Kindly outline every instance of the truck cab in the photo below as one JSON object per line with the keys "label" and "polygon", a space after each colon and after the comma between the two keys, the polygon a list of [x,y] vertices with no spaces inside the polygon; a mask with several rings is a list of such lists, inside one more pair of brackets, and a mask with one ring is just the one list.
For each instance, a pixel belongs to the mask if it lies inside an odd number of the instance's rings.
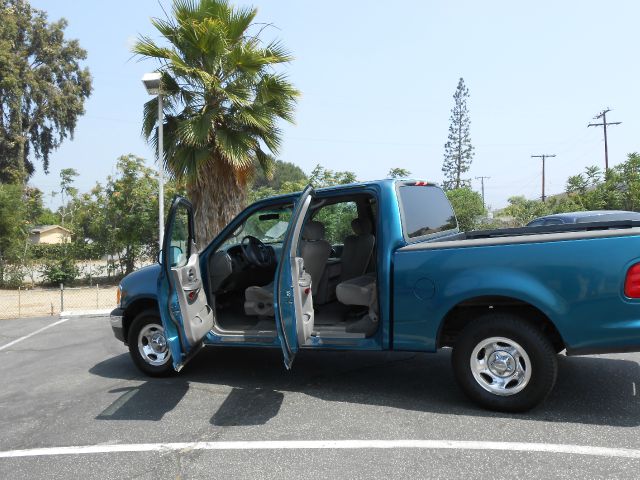
{"label": "truck cab", "polygon": [[[391,349],[392,326],[391,281],[393,251],[414,241],[456,235],[458,231],[454,213],[442,190],[426,182],[385,180],[315,190],[309,187],[300,193],[274,197],[254,203],[245,209],[207,246],[198,245],[193,226],[193,207],[185,198],[175,198],[169,212],[159,265],[133,274],[122,281],[120,306],[112,315],[112,325],[117,336],[128,343],[137,365],[149,374],[165,374],[170,367],[178,371],[205,345],[270,347],[282,349],[285,366],[290,369],[298,350],[319,348],[368,350]],[[135,275],[157,276],[155,292],[141,292]],[[154,316],[151,301],[158,305],[152,329],[139,326]],[[404,231],[401,216],[410,220],[408,234]]]}

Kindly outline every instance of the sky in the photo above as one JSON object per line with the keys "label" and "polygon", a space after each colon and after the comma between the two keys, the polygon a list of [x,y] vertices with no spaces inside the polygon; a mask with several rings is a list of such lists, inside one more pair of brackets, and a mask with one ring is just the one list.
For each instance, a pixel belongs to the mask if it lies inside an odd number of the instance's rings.
{"label": "sky", "polygon": [[[611,0],[513,2],[500,0],[416,1],[349,1],[258,0],[234,3],[258,8],[257,22],[274,24],[263,31],[266,39],[279,38],[296,58],[285,70],[301,94],[294,125],[283,124],[284,138],[280,159],[298,164],[308,173],[318,164],[334,170],[351,170],[362,180],[383,179],[391,167],[407,168],[415,178],[439,182],[455,87],[462,76],[470,92],[471,139],[476,151],[470,172],[474,188],[481,188],[477,176],[491,177],[485,181],[486,202],[493,208],[503,208],[512,195],[541,196],[541,161],[530,155],[557,154],[547,161],[546,194],[561,193],[568,177],[591,165],[604,166],[603,128],[587,126],[602,109],[609,107],[608,121],[622,121],[609,129],[609,159],[612,166],[623,161],[628,153],[640,151],[640,110],[637,20],[640,16],[640,2]],[[134,59],[129,50],[140,33],[160,40],[148,20],[170,13],[171,1],[30,0],[34,7],[47,11],[51,20],[68,19],[67,38],[76,38],[88,52],[86,64],[92,73],[94,90],[72,140],[67,140],[52,156],[49,175],[39,169],[30,182],[48,193],[57,188],[59,170],[70,167],[78,169],[77,187],[84,192],[114,172],[117,157],[130,152],[145,158],[154,166],[155,154],[140,135],[143,102],[149,99],[140,80],[143,74],[156,68],[153,61]],[[55,208],[61,199],[48,197]]]}

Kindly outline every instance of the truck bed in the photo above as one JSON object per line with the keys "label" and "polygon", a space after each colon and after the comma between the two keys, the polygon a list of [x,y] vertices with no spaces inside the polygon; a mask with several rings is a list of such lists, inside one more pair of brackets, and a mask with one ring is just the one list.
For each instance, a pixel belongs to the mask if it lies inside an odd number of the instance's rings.
{"label": "truck bed", "polygon": [[411,244],[399,250],[412,250],[454,248],[459,248],[488,245],[535,243],[555,241],[564,241],[594,238],[626,236],[640,235],[640,221],[610,221],[557,225],[498,229],[473,231],[444,236]]}
{"label": "truck bed", "polygon": [[394,255],[394,348],[410,350],[420,347],[429,352],[436,349],[441,325],[451,311],[461,305],[473,304],[489,299],[488,304],[503,303],[524,305],[549,319],[558,330],[569,354],[600,353],[622,351],[640,351],[640,299],[626,297],[624,293],[625,277],[630,267],[640,262],[640,223],[635,221],[520,228],[464,233],[411,244],[397,250]]}

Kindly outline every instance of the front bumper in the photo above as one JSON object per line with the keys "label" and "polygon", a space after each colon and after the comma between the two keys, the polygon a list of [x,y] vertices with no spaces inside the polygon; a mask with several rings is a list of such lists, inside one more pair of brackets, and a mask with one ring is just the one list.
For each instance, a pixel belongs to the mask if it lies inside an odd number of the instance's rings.
{"label": "front bumper", "polygon": [[120,308],[115,308],[110,314],[110,323],[115,337],[122,342],[126,343],[124,336],[123,324],[124,310]]}

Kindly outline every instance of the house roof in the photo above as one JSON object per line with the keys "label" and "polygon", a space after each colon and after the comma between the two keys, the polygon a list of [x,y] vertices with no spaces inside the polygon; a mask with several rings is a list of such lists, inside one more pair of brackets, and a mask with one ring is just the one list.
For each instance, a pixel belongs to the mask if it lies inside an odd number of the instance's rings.
{"label": "house roof", "polygon": [[68,233],[71,234],[72,232],[68,229],[59,225],[39,225],[31,229],[30,233],[34,234],[38,234],[46,232],[55,229],[59,229],[63,230]]}

